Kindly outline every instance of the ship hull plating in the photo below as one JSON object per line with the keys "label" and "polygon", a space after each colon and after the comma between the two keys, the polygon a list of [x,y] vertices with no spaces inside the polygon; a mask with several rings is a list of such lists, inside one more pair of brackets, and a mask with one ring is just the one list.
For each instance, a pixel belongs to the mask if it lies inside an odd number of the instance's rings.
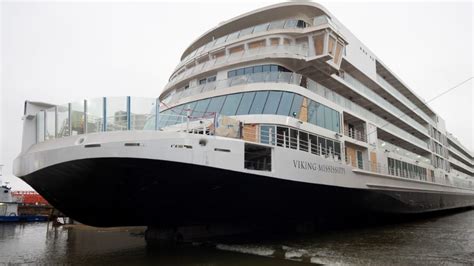
{"label": "ship hull plating", "polygon": [[70,161],[50,166],[27,175],[22,178],[57,208],[79,222],[95,226],[112,226],[145,225],[169,226],[226,223],[286,223],[315,221],[323,215],[356,213],[367,211],[401,213],[416,213],[474,205],[474,198],[468,195],[380,190],[356,189],[305,183],[203,166],[160,160],[125,158],[95,158]]}

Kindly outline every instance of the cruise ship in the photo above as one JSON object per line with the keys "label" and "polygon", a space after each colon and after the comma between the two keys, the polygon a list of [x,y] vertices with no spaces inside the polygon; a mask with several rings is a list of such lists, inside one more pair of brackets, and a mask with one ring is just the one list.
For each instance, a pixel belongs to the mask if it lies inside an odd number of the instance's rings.
{"label": "cruise ship", "polygon": [[104,97],[57,105],[30,101],[25,101],[22,151],[14,162],[14,173],[29,184],[54,206],[77,221],[94,226],[151,225],[161,227],[222,224],[267,223],[313,221],[328,213],[369,212],[395,214],[411,214],[474,206],[474,154],[447,131],[444,120],[328,11],[320,4],[308,2],[287,2],[258,9],[226,21],[204,33],[186,48],[179,63],[171,73],[169,81],[158,98]]}

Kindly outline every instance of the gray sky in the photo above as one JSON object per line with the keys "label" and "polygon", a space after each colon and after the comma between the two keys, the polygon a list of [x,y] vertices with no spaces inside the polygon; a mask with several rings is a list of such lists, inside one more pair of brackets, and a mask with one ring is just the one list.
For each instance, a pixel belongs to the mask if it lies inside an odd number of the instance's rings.
{"label": "gray sky", "polygon": [[[24,99],[60,104],[86,98],[106,96],[135,96],[158,97],[185,48],[200,35],[220,22],[241,14],[277,2],[240,1],[236,3],[213,2],[203,3],[164,2],[81,2],[3,2],[1,4],[1,43],[0,136],[0,164],[4,164],[4,181],[8,181],[18,190],[29,188],[26,184],[11,175],[12,162],[20,150],[22,124],[21,119]],[[429,100],[445,90],[473,75],[473,2],[398,2],[373,3],[369,2],[321,2],[323,5],[423,99]],[[465,146],[473,149],[473,82],[471,81],[428,104],[446,121],[448,130],[456,135]]]}

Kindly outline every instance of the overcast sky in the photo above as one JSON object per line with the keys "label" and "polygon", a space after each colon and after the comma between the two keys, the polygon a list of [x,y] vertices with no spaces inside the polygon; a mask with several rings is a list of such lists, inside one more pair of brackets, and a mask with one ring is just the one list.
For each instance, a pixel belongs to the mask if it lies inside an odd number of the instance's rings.
{"label": "overcast sky", "polygon": [[[241,14],[277,2],[240,1],[236,3],[216,2],[212,3],[154,2],[80,2],[6,2],[1,4],[1,43],[0,138],[0,164],[4,164],[4,181],[9,181],[16,190],[29,189],[27,185],[11,175],[12,161],[20,151],[22,123],[21,118],[25,99],[59,104],[90,97],[131,95],[135,96],[158,97],[185,48],[200,35],[220,22]],[[412,3],[328,2],[320,1],[323,5],[423,99],[429,100],[451,87],[473,75],[473,2],[424,2]],[[448,130],[456,135],[465,146],[473,149],[473,80],[428,104],[446,121]]]}

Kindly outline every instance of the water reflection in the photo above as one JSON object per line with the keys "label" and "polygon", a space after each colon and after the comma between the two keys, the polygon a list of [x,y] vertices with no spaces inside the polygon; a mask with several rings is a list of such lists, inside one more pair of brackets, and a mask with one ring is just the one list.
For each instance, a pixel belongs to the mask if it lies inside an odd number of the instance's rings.
{"label": "water reflection", "polygon": [[470,210],[395,224],[376,225],[366,228],[351,228],[321,231],[317,233],[301,235],[257,236],[240,238],[197,246],[147,248],[143,234],[145,227],[110,228],[102,229],[79,225],[55,227],[47,223],[15,224],[0,224],[0,263],[65,264],[114,264],[125,265],[129,264],[187,265],[295,265],[301,262],[324,264],[457,264],[474,264],[474,210]]}

